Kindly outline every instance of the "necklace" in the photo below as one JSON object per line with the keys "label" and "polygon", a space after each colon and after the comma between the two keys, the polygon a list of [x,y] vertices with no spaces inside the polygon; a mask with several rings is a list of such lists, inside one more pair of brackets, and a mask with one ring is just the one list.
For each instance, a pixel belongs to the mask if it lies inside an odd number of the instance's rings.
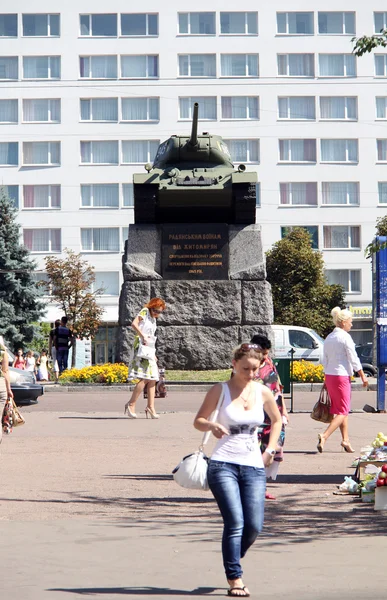
{"label": "necklace", "polygon": [[240,393],[240,397],[243,403],[243,408],[246,409],[248,408],[249,401],[251,397],[251,384],[249,384],[248,387],[248,393],[247,397],[245,397],[241,394]]}

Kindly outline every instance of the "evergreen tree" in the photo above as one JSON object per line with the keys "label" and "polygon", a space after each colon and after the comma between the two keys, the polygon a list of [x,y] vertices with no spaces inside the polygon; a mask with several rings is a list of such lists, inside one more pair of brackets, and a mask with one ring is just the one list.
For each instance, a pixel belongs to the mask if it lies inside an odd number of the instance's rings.
{"label": "evergreen tree", "polygon": [[326,281],[324,273],[324,263],[322,253],[312,249],[310,235],[304,228],[294,228],[281,240],[275,243],[272,249],[266,253],[267,278],[272,287],[274,314],[274,323],[310,327],[324,337],[332,330],[333,326],[330,311],[335,306],[345,307],[345,298],[343,286],[337,285],[329,285]]}
{"label": "evergreen tree", "polygon": [[29,252],[20,242],[19,235],[19,226],[16,221],[17,212],[12,202],[7,196],[3,188],[0,188],[0,333],[10,345],[11,349],[27,344],[32,340],[35,330],[34,322],[39,321],[44,309],[44,305],[40,298],[41,293],[32,276],[36,264],[30,259]]}

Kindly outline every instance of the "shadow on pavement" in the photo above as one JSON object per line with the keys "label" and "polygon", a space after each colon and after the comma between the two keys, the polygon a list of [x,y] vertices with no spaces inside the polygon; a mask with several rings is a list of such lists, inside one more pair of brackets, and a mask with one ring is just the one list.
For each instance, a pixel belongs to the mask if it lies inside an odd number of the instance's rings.
{"label": "shadow on pavement", "polygon": [[139,596],[143,595],[152,596],[179,596],[183,597],[188,596],[201,596],[209,594],[213,596],[225,596],[224,592],[213,594],[213,592],[219,588],[205,587],[199,587],[193,590],[182,590],[166,588],[144,587],[135,587],[131,588],[125,587],[119,588],[51,588],[45,591],[64,592],[82,595],[112,594],[119,595],[134,595]]}

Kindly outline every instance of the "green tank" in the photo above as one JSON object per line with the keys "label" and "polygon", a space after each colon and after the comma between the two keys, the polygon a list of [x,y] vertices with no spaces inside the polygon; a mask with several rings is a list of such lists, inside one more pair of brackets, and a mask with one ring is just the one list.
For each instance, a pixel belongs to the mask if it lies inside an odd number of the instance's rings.
{"label": "green tank", "polygon": [[241,164],[235,168],[226,144],[221,137],[206,132],[197,136],[199,104],[195,103],[193,109],[193,116],[191,136],[174,135],[159,145],[153,165],[149,163],[145,165],[146,174],[133,174],[135,224],[182,223],[208,223],[251,224],[255,223],[257,173],[247,172],[245,165]]}

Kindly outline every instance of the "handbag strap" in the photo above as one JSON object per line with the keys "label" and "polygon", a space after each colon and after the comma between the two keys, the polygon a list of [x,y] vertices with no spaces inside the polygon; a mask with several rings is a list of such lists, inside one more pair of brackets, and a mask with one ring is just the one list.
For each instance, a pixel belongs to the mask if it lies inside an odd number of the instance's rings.
{"label": "handbag strap", "polygon": [[[211,422],[215,422],[218,416],[221,406],[222,406],[225,394],[225,383],[222,383],[222,390],[215,410],[208,421]],[[204,433],[201,444],[199,448],[201,450],[208,441],[211,435],[211,431],[208,431]]]}

